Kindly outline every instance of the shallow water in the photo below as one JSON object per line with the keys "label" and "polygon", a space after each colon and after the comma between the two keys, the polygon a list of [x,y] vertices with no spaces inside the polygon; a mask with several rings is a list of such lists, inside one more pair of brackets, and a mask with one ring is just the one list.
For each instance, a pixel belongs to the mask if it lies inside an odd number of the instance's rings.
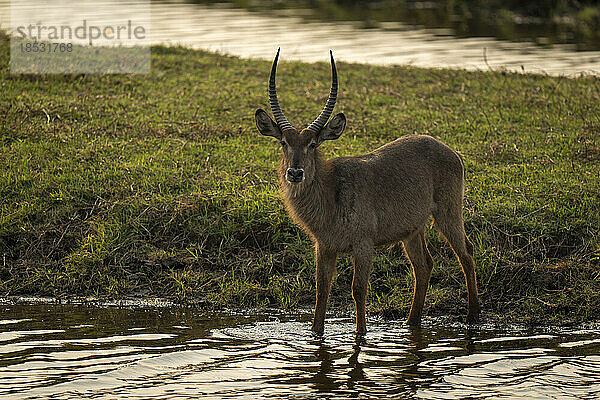
{"label": "shallow water", "polygon": [[351,318],[329,318],[323,339],[310,333],[310,315],[306,312],[291,314],[202,314],[191,309],[172,307],[120,307],[46,304],[0,305],[0,398],[102,399],[129,398],[149,399],[224,398],[412,398],[444,399],[451,398],[600,398],[600,331],[591,329],[474,329],[428,320],[421,329],[410,329],[399,321],[370,320],[369,332],[364,339],[356,341]]}
{"label": "shallow water", "polygon": [[[327,61],[328,49],[333,49],[337,60],[343,61],[386,65],[401,64],[429,67],[454,67],[470,69],[504,69],[517,71],[572,75],[582,73],[600,74],[600,51],[577,52],[575,44],[558,44],[542,47],[530,41],[507,41],[489,37],[455,37],[451,29],[416,26],[401,21],[383,22],[373,28],[364,29],[364,21],[306,20],[301,9],[261,11],[253,12],[226,4],[195,4],[184,1],[152,1],[150,42],[160,44],[177,44],[250,58],[272,60],[278,46],[282,47],[282,60]],[[132,11],[141,6],[148,8],[149,0],[133,0],[126,2],[111,0],[84,0],[74,3],[62,0],[60,6],[50,7],[42,0],[14,2],[13,7],[20,14],[29,14],[57,24],[79,25],[83,17],[79,11],[82,4],[93,4],[93,14],[86,18],[109,25],[117,13],[124,20],[137,18],[134,11],[128,16],[128,6]],[[8,29],[10,16],[10,0],[0,0],[0,28]]]}

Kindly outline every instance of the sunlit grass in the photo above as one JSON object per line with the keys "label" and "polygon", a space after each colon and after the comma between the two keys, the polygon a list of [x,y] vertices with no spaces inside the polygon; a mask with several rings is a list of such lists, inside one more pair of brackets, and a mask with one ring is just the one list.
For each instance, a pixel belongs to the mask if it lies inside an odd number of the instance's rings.
{"label": "sunlit grass", "polygon": [[[0,36],[0,243],[2,255],[1,294],[129,296],[166,296],[211,307],[241,307],[270,306],[290,308],[312,304],[314,297],[314,262],[310,242],[287,217],[277,193],[275,173],[279,146],[256,133],[253,118],[256,107],[267,108],[266,85],[269,62],[248,60],[180,48],[153,47],[152,74],[67,76],[9,75],[7,37]],[[600,180],[600,79],[592,77],[571,78],[402,67],[381,67],[339,63],[341,91],[336,109],[346,113],[350,124],[341,139],[326,146],[327,156],[350,155],[369,151],[404,134],[426,133],[439,138],[464,155],[467,169],[466,228],[474,244],[483,308],[489,315],[546,322],[598,318],[600,286],[599,184]],[[281,104],[292,124],[307,124],[320,112],[328,93],[329,65],[282,62],[278,74]],[[370,310],[392,316],[405,316],[413,293],[410,268],[399,247],[378,251],[371,283]],[[466,294],[462,274],[448,246],[432,231],[427,238],[436,263],[428,299],[429,314],[465,314]],[[350,305],[351,260],[340,258],[332,302],[336,306]]]}

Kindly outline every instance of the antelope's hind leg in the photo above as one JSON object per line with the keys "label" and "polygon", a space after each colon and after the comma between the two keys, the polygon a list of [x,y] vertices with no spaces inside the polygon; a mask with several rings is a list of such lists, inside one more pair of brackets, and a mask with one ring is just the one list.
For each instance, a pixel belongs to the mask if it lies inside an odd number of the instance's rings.
{"label": "antelope's hind leg", "polygon": [[409,239],[403,242],[405,251],[413,268],[414,282],[414,291],[412,303],[407,323],[410,325],[420,325],[426,294],[433,266],[433,260],[427,248],[423,230]]}
{"label": "antelope's hind leg", "polygon": [[475,323],[479,321],[480,306],[479,301],[474,260],[473,259],[473,246],[466,235],[461,211],[457,210],[456,212],[434,216],[434,223],[448,242],[459,261],[465,277],[468,294],[468,306],[467,323]]}

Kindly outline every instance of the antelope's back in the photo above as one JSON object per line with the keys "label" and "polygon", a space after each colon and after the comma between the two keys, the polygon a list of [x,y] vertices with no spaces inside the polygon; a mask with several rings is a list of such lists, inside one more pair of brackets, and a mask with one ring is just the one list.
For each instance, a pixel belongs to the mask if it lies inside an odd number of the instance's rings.
{"label": "antelope's back", "polygon": [[357,209],[358,214],[366,217],[366,229],[379,238],[379,244],[391,243],[407,236],[426,225],[430,216],[436,209],[440,200],[449,192],[462,196],[463,180],[463,166],[459,155],[440,141],[432,137],[423,135],[408,135],[398,139],[364,155],[337,159],[334,165],[338,179],[338,192],[346,194],[346,198],[339,199],[342,203],[351,202],[348,206]]}

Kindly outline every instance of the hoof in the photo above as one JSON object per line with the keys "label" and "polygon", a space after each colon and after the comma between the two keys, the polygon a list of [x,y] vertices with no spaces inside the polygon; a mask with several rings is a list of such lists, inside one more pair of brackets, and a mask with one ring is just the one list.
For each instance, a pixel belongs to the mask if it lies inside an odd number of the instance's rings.
{"label": "hoof", "polygon": [[322,336],[324,333],[324,327],[318,327],[313,325],[311,329],[311,330],[314,334],[318,336]]}

